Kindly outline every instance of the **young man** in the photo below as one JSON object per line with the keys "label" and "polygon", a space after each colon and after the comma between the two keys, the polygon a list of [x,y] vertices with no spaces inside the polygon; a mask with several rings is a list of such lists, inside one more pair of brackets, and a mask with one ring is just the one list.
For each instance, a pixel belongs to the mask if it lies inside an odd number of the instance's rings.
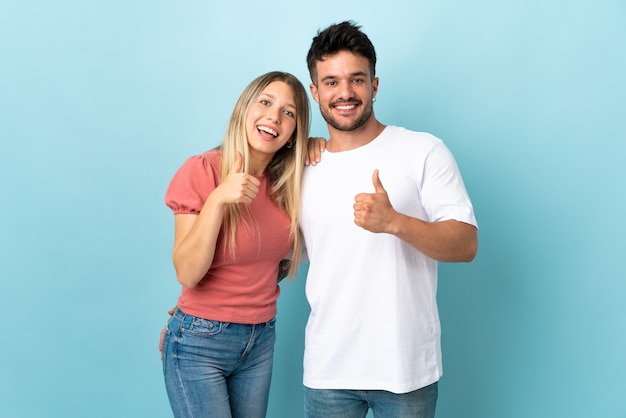
{"label": "young man", "polygon": [[384,125],[375,118],[373,107],[379,81],[375,74],[376,53],[368,37],[353,22],[344,22],[320,31],[313,41],[306,60],[312,81],[311,93],[327,123],[329,138],[322,161],[305,169],[302,191],[301,226],[310,262],[305,291],[311,310],[306,329],[304,366],[305,414],[306,418],[363,418],[371,408],[377,417],[433,417],[437,398],[437,382],[442,374],[439,319],[436,302],[437,262],[470,262],[477,252],[477,223],[456,162],[442,141],[432,135]]}

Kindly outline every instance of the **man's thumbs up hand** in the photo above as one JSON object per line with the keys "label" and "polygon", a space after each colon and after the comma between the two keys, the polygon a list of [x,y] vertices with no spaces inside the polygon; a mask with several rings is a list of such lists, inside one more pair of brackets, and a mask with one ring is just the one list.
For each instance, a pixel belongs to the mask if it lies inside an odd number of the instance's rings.
{"label": "man's thumbs up hand", "polygon": [[353,206],[354,212],[354,220],[355,224],[371,232],[379,233],[382,232],[387,232],[387,228],[395,216],[396,212],[391,205],[386,191],[379,177],[379,170],[375,169],[372,176],[372,181],[374,188],[374,193],[360,193],[355,198],[355,202]]}

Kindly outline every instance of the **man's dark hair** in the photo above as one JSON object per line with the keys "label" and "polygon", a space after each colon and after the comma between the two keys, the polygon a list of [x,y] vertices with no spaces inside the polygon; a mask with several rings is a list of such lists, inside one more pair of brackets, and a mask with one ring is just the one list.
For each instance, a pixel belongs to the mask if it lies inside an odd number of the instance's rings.
{"label": "man's dark hair", "polygon": [[313,38],[313,41],[307,55],[307,64],[311,79],[313,84],[317,85],[316,61],[322,61],[327,57],[341,51],[348,51],[361,56],[367,59],[369,63],[369,67],[372,79],[375,77],[376,55],[374,47],[367,35],[360,30],[360,26],[351,21],[346,21],[341,23],[332,25],[322,31],[318,31],[317,36]]}

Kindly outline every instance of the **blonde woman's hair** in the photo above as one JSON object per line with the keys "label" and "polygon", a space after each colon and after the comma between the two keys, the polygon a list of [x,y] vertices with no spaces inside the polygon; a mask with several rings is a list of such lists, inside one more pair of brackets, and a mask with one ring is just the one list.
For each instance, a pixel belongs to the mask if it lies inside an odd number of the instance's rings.
{"label": "blonde woman's hair", "polygon": [[[237,152],[241,153],[243,160],[242,171],[249,173],[249,151],[246,124],[246,118],[250,108],[267,86],[274,81],[281,81],[291,87],[295,99],[296,111],[296,126],[291,138],[282,148],[277,151],[268,165],[264,173],[268,180],[270,196],[288,216],[291,222],[290,234],[293,240],[292,253],[292,260],[288,276],[292,278],[296,275],[302,249],[302,240],[299,230],[300,190],[309,133],[310,113],[308,97],[305,89],[299,80],[290,73],[274,71],[259,76],[246,87],[237,101],[232,112],[221,148],[222,156],[221,181],[225,179],[231,171],[235,163]],[[224,221],[225,235],[231,255],[236,256],[236,245],[235,240],[237,223],[242,220],[246,226],[246,215],[252,215],[247,205],[231,204],[225,210]]]}

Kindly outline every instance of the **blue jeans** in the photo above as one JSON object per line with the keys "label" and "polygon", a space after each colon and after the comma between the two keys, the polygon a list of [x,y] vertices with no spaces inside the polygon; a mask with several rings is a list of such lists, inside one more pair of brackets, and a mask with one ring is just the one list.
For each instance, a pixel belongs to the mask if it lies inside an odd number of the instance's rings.
{"label": "blue jeans", "polygon": [[171,407],[176,418],[206,417],[225,418],[237,417],[246,418],[264,418],[266,413],[272,372],[275,337],[275,319],[263,324],[251,325],[212,321],[188,315],[178,309],[169,320],[163,340],[163,369],[166,387]]}
{"label": "blue jeans", "polygon": [[333,390],[304,388],[305,402],[305,418],[364,418],[371,407],[374,418],[434,418],[438,391],[438,383],[436,382],[428,386],[408,393],[400,394],[379,390]]}

